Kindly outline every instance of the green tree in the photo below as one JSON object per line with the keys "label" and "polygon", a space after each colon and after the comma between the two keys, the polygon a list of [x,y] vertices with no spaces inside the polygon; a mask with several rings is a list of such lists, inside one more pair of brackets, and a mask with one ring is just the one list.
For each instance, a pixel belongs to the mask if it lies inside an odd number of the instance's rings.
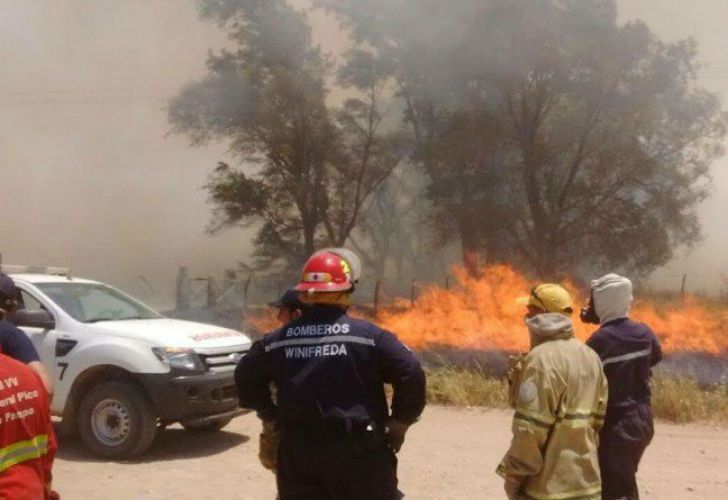
{"label": "green tree", "polygon": [[429,191],[435,206],[439,228],[459,236],[464,256],[476,251],[492,259],[515,261],[545,277],[589,267],[617,267],[644,273],[667,261],[676,249],[696,242],[700,232],[695,209],[709,191],[709,163],[722,152],[720,144],[725,134],[726,118],[715,95],[695,87],[697,46],[690,40],[670,44],[660,41],[641,21],[620,25],[614,0],[456,0],[447,3],[415,0],[323,0],[318,3],[336,12],[356,43],[389,69],[415,140],[415,156],[433,181]]}
{"label": "green tree", "polygon": [[[215,141],[225,141],[240,164],[219,163],[206,184],[213,210],[210,232],[232,227],[257,228],[255,247],[259,265],[268,267],[276,263],[290,269],[297,268],[305,258],[321,245],[343,245],[355,227],[372,193],[404,156],[397,135],[382,131],[382,79],[374,65],[358,64],[355,72],[344,66],[335,80],[335,65],[314,43],[306,16],[283,0],[201,0],[200,5],[201,18],[215,22],[227,32],[235,48],[208,55],[206,78],[185,86],[171,101],[168,113],[173,132],[186,135],[196,147]],[[331,107],[327,101],[331,79],[353,90],[353,95],[339,108]]]}
{"label": "green tree", "polygon": [[342,106],[333,112],[339,132],[340,155],[329,170],[330,180],[328,203],[324,212],[324,225],[328,241],[335,246],[342,246],[346,243],[366,212],[371,207],[375,193],[408,153],[406,136],[401,132],[401,123],[392,123],[389,97],[387,93],[388,77],[384,69],[369,54],[362,52],[353,52],[348,55],[347,62],[339,68],[337,82],[341,90],[352,92],[356,95],[345,100]]}
{"label": "green tree", "polygon": [[292,265],[300,262],[317,247],[317,230],[322,221],[325,200],[323,184],[326,176],[327,163],[336,150],[336,130],[325,103],[326,94],[325,79],[330,72],[330,64],[311,40],[311,31],[302,15],[279,0],[254,1],[204,0],[200,3],[202,18],[217,22],[237,48],[209,54],[207,63],[208,75],[200,81],[186,85],[170,102],[169,117],[173,132],[188,135],[193,145],[203,145],[215,140],[227,141],[230,151],[241,160],[242,166],[236,167],[220,162],[206,185],[213,208],[212,232],[230,226],[257,226],[256,252],[263,262],[270,264],[281,258]]}

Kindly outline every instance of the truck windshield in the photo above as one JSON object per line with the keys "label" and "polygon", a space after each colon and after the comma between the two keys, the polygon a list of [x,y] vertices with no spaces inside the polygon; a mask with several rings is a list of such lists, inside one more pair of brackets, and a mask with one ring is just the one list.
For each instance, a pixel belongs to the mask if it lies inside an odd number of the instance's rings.
{"label": "truck windshield", "polygon": [[64,283],[37,283],[36,286],[56,304],[76,320],[86,323],[105,321],[132,320],[141,319],[155,319],[163,317],[144,305],[114,289],[103,284],[63,282]]}

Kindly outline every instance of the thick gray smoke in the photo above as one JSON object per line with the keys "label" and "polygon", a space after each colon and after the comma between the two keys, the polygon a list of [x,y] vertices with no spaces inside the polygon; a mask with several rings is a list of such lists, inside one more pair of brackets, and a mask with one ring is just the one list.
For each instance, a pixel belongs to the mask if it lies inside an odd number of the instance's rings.
{"label": "thick gray smoke", "polygon": [[[169,0],[88,0],[4,0],[0,17],[0,232],[0,248],[5,262],[71,266],[80,275],[111,282],[159,305],[170,305],[177,266],[188,265],[194,274],[216,273],[246,258],[251,248],[247,233],[229,232],[210,237],[204,232],[210,213],[201,187],[217,161],[226,158],[224,145],[192,150],[184,137],[170,136],[164,104],[184,83],[202,77],[207,49],[225,46],[224,34],[213,24],[200,22],[195,1]],[[667,41],[694,35],[700,42],[701,58],[709,63],[703,84],[711,90],[728,93],[728,62],[725,55],[724,19],[728,16],[728,4],[722,0],[705,0],[687,5],[681,0],[624,0],[620,2],[621,19],[642,18]],[[722,214],[728,194],[728,170],[724,159],[715,166],[715,196],[701,207],[706,241],[688,257],[679,259],[669,268],[656,274],[655,283],[675,287],[683,270],[688,270],[690,288],[717,288],[719,272],[728,272],[728,239]],[[315,38],[329,51],[341,50],[345,43],[334,22],[319,14],[312,16]]]}

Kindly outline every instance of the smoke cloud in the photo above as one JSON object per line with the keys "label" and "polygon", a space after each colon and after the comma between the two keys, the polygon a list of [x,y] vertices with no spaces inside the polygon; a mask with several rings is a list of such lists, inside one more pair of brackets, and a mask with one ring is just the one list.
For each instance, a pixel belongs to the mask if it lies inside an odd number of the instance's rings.
{"label": "smoke cloud", "polygon": [[[637,18],[643,19],[661,37],[667,41],[672,41],[693,37],[699,42],[699,59],[704,65],[699,74],[699,84],[709,90],[720,94],[724,107],[728,101],[728,57],[725,50],[728,38],[724,30],[719,29],[720,21],[728,16],[728,3],[718,0],[706,0],[688,5],[679,0],[619,0],[620,20],[625,21]],[[712,169],[714,188],[712,196],[702,204],[699,211],[705,238],[692,252],[678,256],[666,267],[655,272],[650,282],[656,287],[672,290],[678,290],[683,274],[687,274],[687,290],[694,292],[707,292],[713,294],[726,291],[721,275],[728,275],[728,233],[725,229],[725,213],[728,202],[728,158],[724,157],[715,162]]]}
{"label": "smoke cloud", "polygon": [[[110,282],[160,306],[170,306],[176,267],[187,264],[194,274],[216,273],[247,258],[252,247],[249,233],[234,230],[209,237],[204,230],[210,215],[202,185],[218,160],[231,160],[222,145],[191,149],[184,137],[168,135],[165,104],[182,85],[203,75],[207,49],[225,46],[224,34],[213,24],[200,22],[195,1],[165,0],[87,0],[4,0],[0,12],[0,208],[0,250],[6,263],[69,265],[78,275]],[[686,6],[681,0],[621,0],[620,19],[643,18],[659,36],[672,40],[693,36],[700,42],[701,59],[708,62],[702,82],[708,89],[728,95],[728,69],[723,21],[728,15],[728,5],[722,0],[706,0]],[[679,276],[687,270],[690,288],[718,289],[720,272],[728,272],[728,240],[723,213],[728,195],[728,162],[722,159],[714,166],[715,195],[700,208],[706,240],[688,256],[676,259],[669,267],[654,274],[655,285],[679,287]],[[347,44],[332,19],[318,13],[311,17],[316,39],[329,51],[339,51]]]}

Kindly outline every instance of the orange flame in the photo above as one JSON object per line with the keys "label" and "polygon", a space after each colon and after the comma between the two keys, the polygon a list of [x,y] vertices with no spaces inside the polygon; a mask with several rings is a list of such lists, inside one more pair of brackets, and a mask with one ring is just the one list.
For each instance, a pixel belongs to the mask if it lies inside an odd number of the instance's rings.
{"label": "orange flame", "polygon": [[648,300],[640,300],[636,303],[632,315],[636,320],[646,323],[653,329],[660,339],[663,349],[668,352],[683,351],[700,351],[715,354],[723,354],[728,353],[728,309],[709,305],[692,296],[687,296],[684,300],[662,305],[658,305]]}
{"label": "orange flame", "polygon": [[[413,305],[406,299],[397,300],[392,306],[380,311],[377,321],[380,326],[397,334],[407,345],[419,350],[437,347],[448,347],[460,349],[524,351],[529,348],[529,338],[524,322],[525,308],[516,302],[517,297],[527,296],[534,283],[510,267],[499,265],[485,267],[478,278],[473,278],[462,267],[454,270],[456,285],[450,290],[432,285],[424,288]],[[694,297],[687,297],[683,300],[661,301],[642,297],[635,303],[631,313],[632,319],[645,322],[656,332],[666,352],[697,351],[715,354],[728,354],[728,308],[709,305]],[[596,325],[585,325],[578,319],[578,311],[585,302],[586,295],[568,282],[564,284],[574,298],[576,311],[573,318],[576,336],[584,341],[597,329]],[[270,309],[248,318],[248,325],[259,332],[267,332],[279,327],[274,310]],[[352,311],[353,316],[367,317],[362,311]]]}
{"label": "orange flame", "polygon": [[247,317],[247,325],[255,331],[265,333],[273,331],[281,326],[277,318],[277,312],[275,308],[270,307],[262,311],[257,312]]}
{"label": "orange flame", "polygon": [[[462,268],[454,270],[458,286],[451,290],[433,286],[426,287],[412,306],[405,300],[397,302],[395,306],[380,313],[380,326],[394,332],[406,343],[417,350],[441,346],[465,349],[522,351],[528,349],[528,335],[523,321],[524,307],[515,302],[517,298],[528,294],[534,284],[508,266],[489,266],[478,279],[471,278]],[[690,297],[676,303],[658,303],[645,299],[638,301],[630,314],[633,319],[647,323],[658,335],[665,351],[700,351],[716,354],[728,352],[728,309],[713,308]],[[597,326],[581,324],[575,312],[574,321],[576,336],[585,341]],[[585,303],[584,296],[569,283],[564,284],[574,297],[576,309]]]}
{"label": "orange flame", "polygon": [[479,278],[471,278],[463,268],[454,269],[457,284],[451,291],[432,285],[424,288],[411,308],[408,301],[398,301],[393,308],[380,312],[380,326],[394,332],[408,345],[416,349],[443,346],[467,349],[527,350],[528,346],[528,335],[523,321],[524,307],[516,302],[516,298],[528,294],[531,286],[525,277],[506,266],[490,266],[485,269]]}

